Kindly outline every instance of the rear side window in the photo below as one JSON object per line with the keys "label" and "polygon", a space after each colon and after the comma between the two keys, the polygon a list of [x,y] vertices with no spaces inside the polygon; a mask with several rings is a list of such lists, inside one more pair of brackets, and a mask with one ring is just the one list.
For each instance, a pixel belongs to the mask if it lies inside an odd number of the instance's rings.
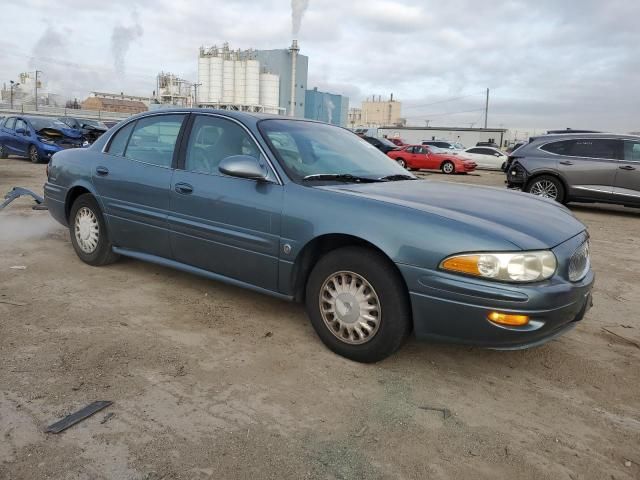
{"label": "rear side window", "polygon": [[126,148],[125,153],[125,157],[141,162],[164,167],[169,167],[171,166],[177,139],[185,116],[181,114],[176,115],[163,115],[159,116],[142,118],[137,121]]}
{"label": "rear side window", "polygon": [[132,130],[136,122],[132,122],[127,125],[119,130],[114,136],[111,140],[108,150],[110,154],[121,156],[124,156],[124,152]]}
{"label": "rear side window", "polygon": [[640,161],[640,140],[638,141],[624,141],[624,160],[631,161]]}
{"label": "rear side window", "polygon": [[484,149],[478,148],[472,148],[466,151],[469,153],[476,154],[484,154]]}
{"label": "rear side window", "polygon": [[7,119],[4,126],[9,129],[13,129],[15,124],[16,119],[15,117],[11,117]]}
{"label": "rear side window", "polygon": [[549,143],[540,147],[544,151],[560,155],[578,157],[608,159],[615,159],[619,158],[621,154],[620,150],[621,146],[620,141],[611,139],[577,139],[575,140],[567,140]]}
{"label": "rear side window", "polygon": [[21,128],[22,129],[26,131],[28,131],[27,123],[20,119],[17,119],[15,124],[15,128],[16,130]]}

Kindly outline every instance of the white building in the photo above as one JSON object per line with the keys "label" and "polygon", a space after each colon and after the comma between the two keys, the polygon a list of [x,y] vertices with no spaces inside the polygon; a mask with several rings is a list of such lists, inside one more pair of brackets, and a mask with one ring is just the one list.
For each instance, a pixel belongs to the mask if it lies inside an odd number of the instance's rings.
{"label": "white building", "polygon": [[454,142],[458,142],[468,147],[475,146],[477,142],[492,142],[505,147],[507,129],[485,128],[441,127],[387,127],[378,129],[378,136],[389,138],[401,138],[405,143],[412,144],[418,144],[426,140],[444,140]]}

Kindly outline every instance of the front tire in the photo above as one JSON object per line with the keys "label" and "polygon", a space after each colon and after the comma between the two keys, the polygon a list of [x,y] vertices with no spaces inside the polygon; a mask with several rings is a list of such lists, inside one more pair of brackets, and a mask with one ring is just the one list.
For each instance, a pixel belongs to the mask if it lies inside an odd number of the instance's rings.
{"label": "front tire", "polygon": [[455,165],[450,161],[446,161],[441,165],[441,169],[442,173],[447,174],[454,174],[455,172]]}
{"label": "front tire", "polygon": [[37,149],[33,144],[29,148],[29,157],[32,163],[36,163],[34,164],[40,163],[40,155]]}
{"label": "front tire", "polygon": [[411,331],[411,312],[407,290],[402,278],[391,262],[373,250],[359,247],[345,247],[333,251],[322,257],[314,267],[307,282],[305,300],[307,313],[316,332],[325,345],[335,353],[358,362],[371,363],[385,359],[397,350]]}
{"label": "front tire", "polygon": [[114,262],[120,257],[112,251],[112,245],[109,240],[105,223],[99,205],[93,196],[87,193],[79,196],[75,201],[72,206],[69,218],[69,227],[72,244],[77,255],[84,262],[93,266],[103,266]]}
{"label": "front tire", "polygon": [[8,156],[5,146],[2,144],[0,144],[0,159],[6,159]]}
{"label": "front tire", "polygon": [[525,191],[534,195],[554,200],[560,203],[564,203],[565,199],[565,190],[563,184],[555,177],[548,175],[542,175],[531,180],[526,186]]}

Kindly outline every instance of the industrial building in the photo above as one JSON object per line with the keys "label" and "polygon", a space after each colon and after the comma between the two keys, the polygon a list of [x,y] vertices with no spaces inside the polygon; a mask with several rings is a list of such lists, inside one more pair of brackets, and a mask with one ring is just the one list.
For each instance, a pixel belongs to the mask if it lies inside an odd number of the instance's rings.
{"label": "industrial building", "polygon": [[198,105],[205,107],[283,114],[299,117],[304,117],[305,90],[307,85],[308,57],[301,55],[295,39],[289,49],[261,50],[232,50],[227,43],[220,47],[201,47],[198,62]]}
{"label": "industrial building", "polygon": [[318,91],[317,87],[311,90],[306,90],[304,105],[304,117],[308,119],[317,120],[340,126],[347,126],[348,103],[350,99],[341,95]]}
{"label": "industrial building", "polygon": [[353,108],[348,111],[348,126],[352,128],[361,127],[401,126],[405,123],[401,116],[401,102],[393,99],[393,94],[391,94],[389,100],[382,100],[382,96],[374,96],[363,101],[360,108]]}
{"label": "industrial building", "polygon": [[105,111],[122,113],[135,114],[143,112],[148,110],[149,98],[121,94],[98,92],[91,92],[92,95],[82,102],[82,109],[89,110]]}
{"label": "industrial building", "polygon": [[155,100],[161,104],[189,107],[193,105],[192,91],[193,85],[192,83],[179,77],[175,74],[164,72],[160,72],[156,78]]}
{"label": "industrial building", "polygon": [[506,136],[507,129],[484,128],[442,127],[385,127],[377,129],[378,137],[398,138],[409,144],[418,144],[426,140],[444,140],[454,142],[458,142],[468,147],[475,146],[477,142],[492,142],[505,147]]}

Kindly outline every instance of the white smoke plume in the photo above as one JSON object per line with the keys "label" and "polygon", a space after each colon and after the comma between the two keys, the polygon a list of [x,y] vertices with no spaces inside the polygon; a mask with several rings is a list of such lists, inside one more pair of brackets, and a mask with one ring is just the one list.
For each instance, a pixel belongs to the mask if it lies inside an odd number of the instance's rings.
{"label": "white smoke plume", "polygon": [[301,27],[302,17],[303,19],[304,14],[307,9],[309,4],[309,0],[291,0],[292,20],[292,33],[294,37],[298,35]]}
{"label": "white smoke plume", "polygon": [[124,77],[125,73],[125,58],[130,48],[132,42],[141,37],[144,32],[142,27],[139,22],[138,14],[134,10],[132,17],[134,24],[130,26],[126,27],[122,25],[118,25],[113,28],[111,36],[111,51],[113,58],[115,71],[120,78]]}
{"label": "white smoke plume", "polygon": [[327,112],[328,119],[328,123],[332,123],[333,116],[333,112],[335,108],[335,105],[329,97],[326,97],[325,102],[325,104]]}

